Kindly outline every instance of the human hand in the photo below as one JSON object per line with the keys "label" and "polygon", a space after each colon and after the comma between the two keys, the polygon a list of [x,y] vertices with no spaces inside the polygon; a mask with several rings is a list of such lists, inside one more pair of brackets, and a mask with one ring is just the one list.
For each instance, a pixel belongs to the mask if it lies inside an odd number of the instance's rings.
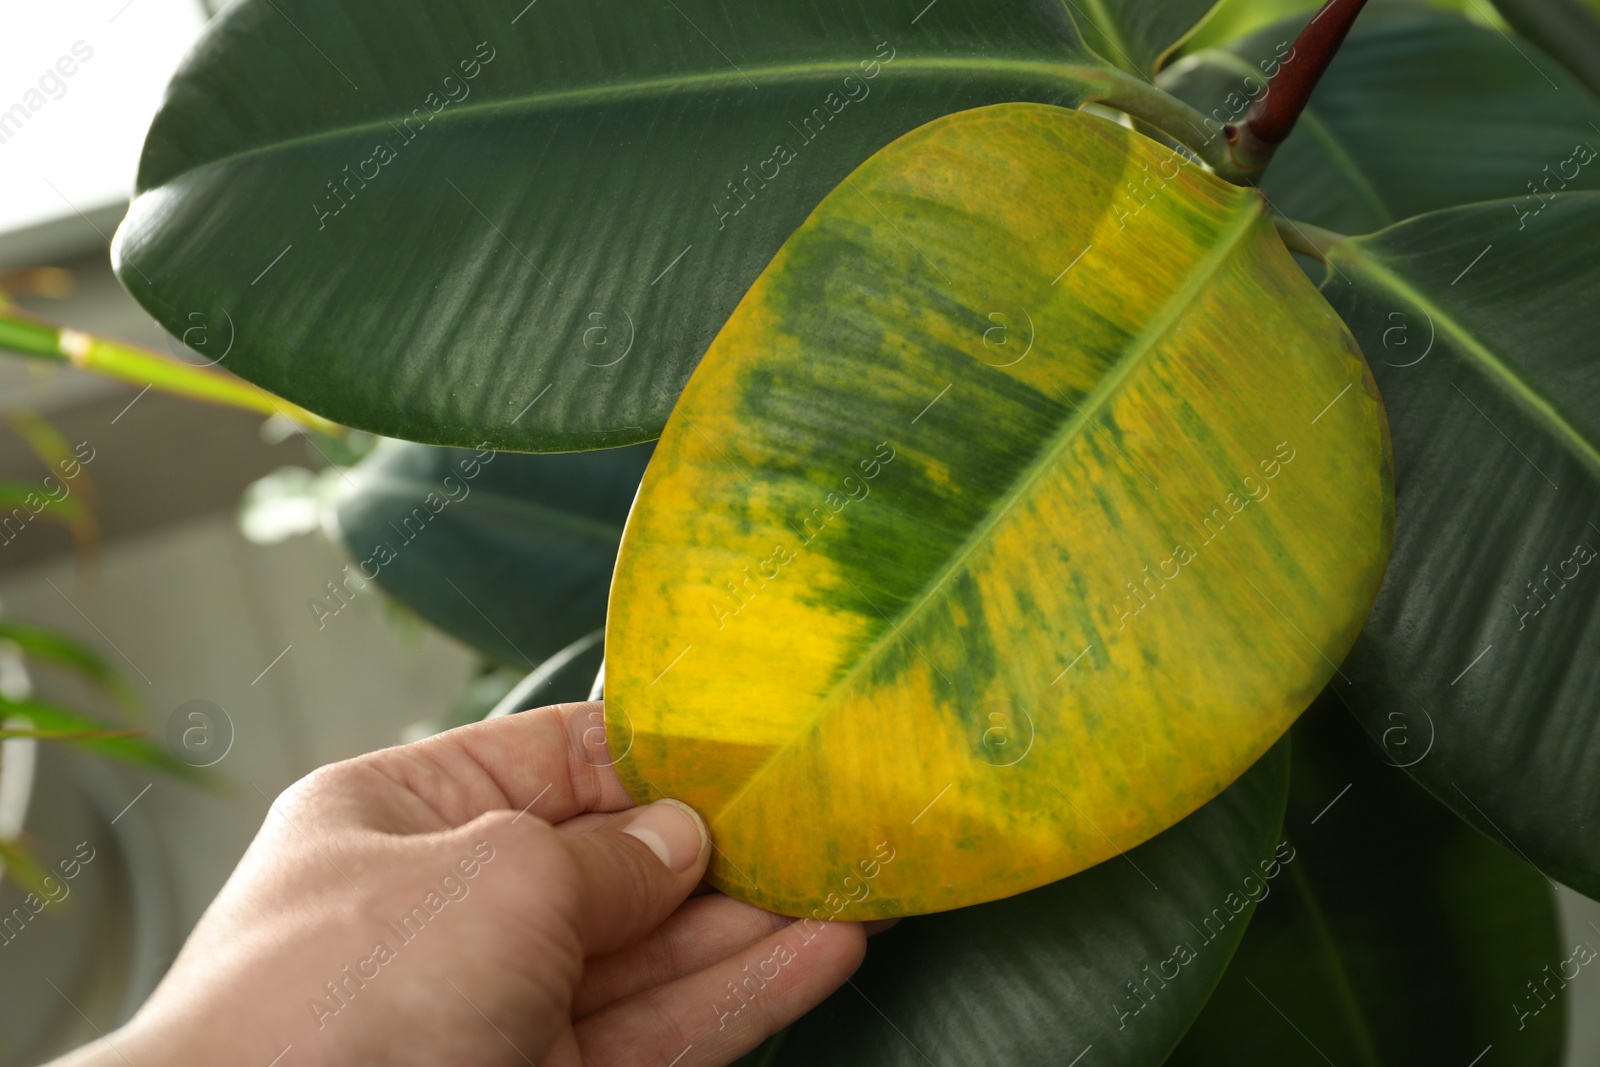
{"label": "human hand", "polygon": [[818,1003],[860,965],[865,939],[860,925],[787,920],[713,892],[693,897],[712,848],[698,815],[670,800],[635,809],[614,772],[583,739],[598,703],[554,706],[481,723],[321,768],[279,796],[256,838],[149,1001],[128,1026],[62,1060],[57,1067],[234,1064],[276,1065],[423,1064],[691,1067],[727,1064]]}

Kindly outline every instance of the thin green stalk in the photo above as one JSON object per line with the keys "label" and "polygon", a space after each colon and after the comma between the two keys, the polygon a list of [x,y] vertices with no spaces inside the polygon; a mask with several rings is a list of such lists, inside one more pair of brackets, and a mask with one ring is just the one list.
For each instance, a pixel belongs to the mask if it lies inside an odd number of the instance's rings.
{"label": "thin green stalk", "polygon": [[35,358],[58,361],[142,388],[153,388],[176,396],[268,415],[280,415],[305,428],[340,437],[346,428],[276,396],[245,380],[205,367],[193,366],[161,353],[97,337],[28,316],[0,301],[0,349]]}
{"label": "thin green stalk", "polygon": [[1346,236],[1314,225],[1274,214],[1273,222],[1284,244],[1290,249],[1326,263],[1330,251],[1334,246],[1347,240]]}
{"label": "thin green stalk", "polygon": [[1233,158],[1223,129],[1209,130],[1205,115],[1172,95],[1134,76],[1115,69],[1107,69],[1102,76],[1106,87],[1093,101],[1119,110],[1167,134],[1192,151],[1220,177],[1235,184],[1250,185],[1256,172],[1241,167]]}

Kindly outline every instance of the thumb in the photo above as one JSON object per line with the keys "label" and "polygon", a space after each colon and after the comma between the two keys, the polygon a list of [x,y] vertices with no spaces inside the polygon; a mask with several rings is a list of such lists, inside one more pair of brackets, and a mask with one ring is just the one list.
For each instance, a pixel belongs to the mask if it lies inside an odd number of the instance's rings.
{"label": "thumb", "polygon": [[559,835],[578,873],[577,927],[587,957],[614,951],[638,941],[662,923],[697,886],[710,858],[711,842],[705,823],[691,807],[674,800],[661,800],[620,816],[595,831]]}

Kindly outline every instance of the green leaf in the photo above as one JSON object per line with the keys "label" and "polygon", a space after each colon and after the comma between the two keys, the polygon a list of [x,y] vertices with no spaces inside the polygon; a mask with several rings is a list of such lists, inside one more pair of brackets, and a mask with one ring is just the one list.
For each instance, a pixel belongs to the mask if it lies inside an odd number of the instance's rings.
{"label": "green leaf", "polygon": [[148,767],[197,784],[212,784],[216,781],[211,775],[179,760],[163,747],[145,736],[131,735],[92,717],[39,700],[0,700],[0,720],[11,721],[11,716],[22,716],[31,722],[33,732],[72,735],[58,740],[62,743],[122,762]]}
{"label": "green leaf", "polygon": [[1317,0],[1221,0],[1208,18],[1183,42],[1181,53],[1188,54],[1211,48],[1224,48],[1275,23],[1297,16],[1303,24],[1323,5]]}
{"label": "green leaf", "polygon": [[373,581],[425,619],[497,661],[530,670],[582,635],[604,625],[606,599],[623,524],[653,445],[561,455],[538,456],[438,448],[387,441],[342,478],[334,508],[338,535],[354,559],[309,608],[321,626],[337,625],[334,618]]}
{"label": "green leaf", "polygon": [[[1360,627],[1382,574],[1389,531],[1387,435],[1356,344],[1284,250],[1255,191],[1221,182],[1145,136],[1093,115],[1030,103],[949,115],[877,153],[822,203],[753,286],[684,391],[641,488],[620,552],[606,629],[609,734],[633,740],[617,768],[636,798],[673,795],[705,813],[719,846],[707,877],[724,891],[783,914],[811,915],[848,863],[888,841],[901,855],[849,909],[849,919],[928,912],[989,900],[1060,879],[1152,837],[1217,794],[1270,747],[1321,688]],[[1167,176],[1145,199],[1125,191],[1129,175]]]}
{"label": "green leaf", "polygon": [[71,529],[76,541],[92,540],[94,528],[94,516],[82,501],[69,495],[58,497],[48,496],[42,483],[0,483],[0,511],[9,521],[4,530],[5,543],[16,536],[23,525],[36,517],[57,522]]}
{"label": "green leaf", "polygon": [[1082,1063],[1158,1064],[1188,1027],[1227,966],[1250,918],[1249,884],[1259,884],[1263,871],[1278,867],[1274,890],[1287,881],[1275,857],[1288,777],[1288,742],[1280,742],[1235,784],[1183,821],[1130,852],[1062,881],[1011,898],[940,914],[908,919],[870,940],[866,962],[847,985],[793,1027],[776,1058],[779,1065],[828,1064],[832,1067],[924,1067],[928,1064],[1002,1064],[1008,1067],[1063,1067],[1092,1047]]}
{"label": "green leaf", "polygon": [[72,447],[52,424],[37,413],[24,409],[10,413],[8,420],[11,429],[25,442],[29,449],[52,475],[59,473],[76,482],[74,488],[92,500],[95,496],[92,482]]}
{"label": "green leaf", "polygon": [[1071,106],[1133,92],[1157,110],[1179,105],[1100,61],[1082,46],[1065,8],[1052,2],[888,7],[859,0],[636,3],[619,0],[542,0],[535,6],[375,0],[241,0],[212,21],[175,78],[145,142],[134,203],[113,247],[120,280],[175,335],[204,326],[210,350],[229,337],[225,368],[352,427],[437,443],[553,452],[654,439],[688,375],[745,290],[792,230],[855,165],[898,135],[951,111],[1017,98]]}
{"label": "green leaf", "polygon": [[73,639],[50,629],[6,619],[0,619],[0,641],[9,641],[30,659],[68,669],[101,686],[125,707],[131,709],[138,706],[138,697],[127,679],[96,652]]}
{"label": "green leaf", "polygon": [[20,841],[0,838],[0,877],[10,878],[21,889],[43,895],[47,889],[46,878],[49,873]]}
{"label": "green leaf", "polygon": [[1493,0],[1495,7],[1518,33],[1558,59],[1592,91],[1600,92],[1600,11],[1581,0]]}
{"label": "green leaf", "polygon": [[1151,81],[1168,58],[1220,4],[1222,0],[1065,0],[1088,46],[1100,55],[1125,70]]}
{"label": "green leaf", "polygon": [[[1287,874],[1264,895],[1230,969],[1198,1021],[1168,1062],[1168,1067],[1210,1067],[1223,1063],[1310,1067],[1429,1063],[1467,1065],[1493,1046],[1495,1062],[1554,1067],[1562,1062],[1564,1028],[1563,978],[1552,975],[1574,946],[1561,944],[1553,893],[1538,873],[1465,826],[1402,773],[1382,763],[1333,695],[1326,693],[1293,730],[1293,761],[1285,832],[1297,855]],[[1530,993],[1528,983],[1548,982],[1550,1004]]]}
{"label": "green leaf", "polygon": [[1594,693],[1600,689],[1600,560],[1600,383],[1593,354],[1600,327],[1600,193],[1568,193],[1554,197],[1535,213],[1536,201],[1502,201],[1438,212],[1333,247],[1325,292],[1368,352],[1389,412],[1396,471],[1396,532],[1392,561],[1366,630],[1343,665],[1338,690],[1394,758],[1459,815],[1551,876],[1591,896],[1600,897],[1600,775],[1600,732],[1594,729]]}
{"label": "green leaf", "polygon": [[[1536,49],[1451,14],[1404,5],[1371,9],[1356,24],[1261,183],[1277,209],[1290,217],[1345,233],[1369,232],[1416,214],[1477,201],[1534,195],[1529,188],[1550,179],[1549,189],[1600,187],[1600,163],[1567,169],[1575,176],[1550,178],[1580,143],[1600,147],[1600,100]],[[1291,55],[1290,47],[1302,20],[1290,20],[1229,48],[1199,52],[1173,65],[1160,79],[1161,86],[1207,113],[1207,127],[1215,137],[1223,124],[1238,119],[1265,87],[1264,73]]]}
{"label": "green leaf", "polygon": [[586,701],[595,687],[597,676],[602,666],[604,629],[597,629],[577,639],[551,657],[519,681],[498,700],[485,717],[495,717],[553,704]]}

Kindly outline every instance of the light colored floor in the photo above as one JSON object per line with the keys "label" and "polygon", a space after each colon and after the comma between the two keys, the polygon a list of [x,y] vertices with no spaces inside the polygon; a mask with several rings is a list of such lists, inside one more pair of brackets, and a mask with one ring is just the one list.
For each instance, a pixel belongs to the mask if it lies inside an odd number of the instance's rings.
{"label": "light colored floor", "polygon": [[[318,765],[398,742],[410,726],[439,716],[458,695],[472,668],[472,656],[443,636],[396,620],[373,595],[319,627],[305,603],[339,572],[344,560],[324,538],[307,536],[274,546],[249,545],[237,534],[232,516],[213,516],[119,543],[102,553],[91,576],[76,575],[66,559],[0,575],[0,599],[9,614],[70,630],[106,652],[137,684],[158,735],[170,714],[190,699],[208,700],[224,709],[236,729],[233,747],[217,767],[238,785],[233,799],[215,797],[157,778],[147,794],[138,795],[152,777],[119,768],[109,786],[138,804],[173,878],[172,920],[179,932],[190,928],[239,858],[278,790]],[[1572,983],[1569,1064],[1600,1063],[1600,979]],[[1567,942],[1600,943],[1600,904],[1564,890],[1560,895]]]}

